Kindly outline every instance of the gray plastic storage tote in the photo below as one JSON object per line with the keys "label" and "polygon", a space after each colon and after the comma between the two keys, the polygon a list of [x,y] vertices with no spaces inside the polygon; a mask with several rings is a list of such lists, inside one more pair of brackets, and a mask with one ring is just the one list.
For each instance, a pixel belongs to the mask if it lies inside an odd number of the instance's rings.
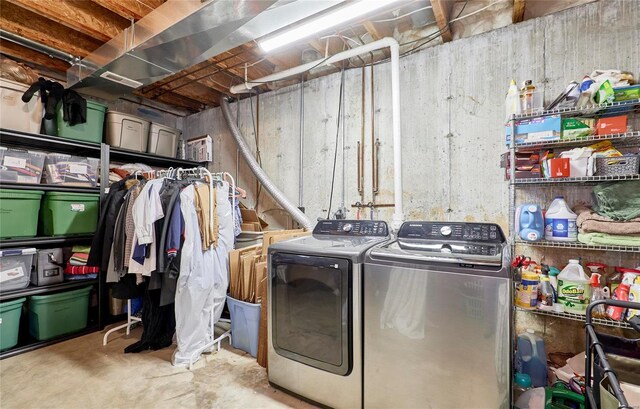
{"label": "gray plastic storage tote", "polygon": [[6,249],[0,251],[0,292],[10,291],[14,290],[23,289],[29,286],[31,275],[33,260],[33,255],[37,253],[35,248],[22,248],[20,249]]}

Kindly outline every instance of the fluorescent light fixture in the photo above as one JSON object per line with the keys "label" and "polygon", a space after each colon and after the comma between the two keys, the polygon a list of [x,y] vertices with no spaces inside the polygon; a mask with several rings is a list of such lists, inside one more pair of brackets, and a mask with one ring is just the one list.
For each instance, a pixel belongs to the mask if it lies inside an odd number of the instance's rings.
{"label": "fluorescent light fixture", "polygon": [[359,17],[399,1],[400,0],[360,0],[320,16],[301,25],[285,31],[270,38],[258,42],[263,51],[268,52],[291,43],[308,37],[316,33],[323,31]]}

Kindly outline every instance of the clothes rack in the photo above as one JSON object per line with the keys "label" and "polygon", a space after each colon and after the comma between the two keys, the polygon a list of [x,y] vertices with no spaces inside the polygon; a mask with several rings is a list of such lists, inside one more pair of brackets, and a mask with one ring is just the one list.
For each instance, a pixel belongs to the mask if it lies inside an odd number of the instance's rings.
{"label": "clothes rack", "polygon": [[[235,194],[237,188],[234,179],[230,173],[226,172],[211,173],[209,170],[203,167],[189,168],[171,168],[162,170],[138,171],[134,172],[135,177],[141,176],[151,179],[162,177],[169,177],[181,179],[186,175],[208,180],[209,186],[209,197],[210,203],[214,203],[213,189],[215,181],[223,181],[230,180],[231,190],[234,194],[230,195],[232,202],[232,226],[235,226],[235,220],[236,216],[235,209],[237,198]],[[191,371],[195,362],[202,353],[206,351],[220,350],[222,341],[227,337],[231,343],[231,330],[225,330],[219,337],[215,337],[215,322],[214,310],[212,309],[210,314],[209,337],[212,341],[203,346],[198,350],[193,352],[190,358],[188,367]],[[142,322],[142,319],[131,314],[131,300],[127,300],[127,322],[109,330],[103,337],[103,345],[107,344],[109,335],[116,331],[126,328],[126,334],[129,335],[131,327],[135,322]],[[209,206],[209,220],[212,230],[214,217],[213,212],[213,206]],[[220,318],[220,322],[230,323],[230,320]],[[211,244],[208,250],[213,250],[214,246]]]}

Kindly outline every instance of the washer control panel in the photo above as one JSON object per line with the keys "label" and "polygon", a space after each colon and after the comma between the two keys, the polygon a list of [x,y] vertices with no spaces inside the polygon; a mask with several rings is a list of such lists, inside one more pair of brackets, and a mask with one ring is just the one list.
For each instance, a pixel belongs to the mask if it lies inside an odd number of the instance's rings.
{"label": "washer control panel", "polygon": [[[501,229],[497,224],[487,223],[465,223],[429,222],[405,222],[401,227],[398,233],[398,238],[413,239],[436,240],[449,242],[464,241],[477,242],[500,243],[504,242],[505,238]],[[482,254],[482,249],[479,253]]]}
{"label": "washer control panel", "polygon": [[330,235],[353,236],[364,236],[385,237],[389,235],[388,227],[386,222],[373,220],[323,220],[318,222],[313,232],[314,235]]}

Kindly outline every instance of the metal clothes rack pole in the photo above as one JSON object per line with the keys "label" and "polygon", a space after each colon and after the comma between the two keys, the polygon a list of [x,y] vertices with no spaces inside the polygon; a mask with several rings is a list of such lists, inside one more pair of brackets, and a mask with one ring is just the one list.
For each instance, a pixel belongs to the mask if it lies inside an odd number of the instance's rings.
{"label": "metal clothes rack pole", "polygon": [[[190,358],[188,370],[193,370],[193,365],[197,359],[203,352],[217,350],[215,351],[220,351],[221,347],[221,342],[226,338],[228,338],[231,344],[232,336],[230,329],[223,332],[219,337],[215,338],[215,312],[213,306],[211,309],[209,330],[212,332],[209,335],[212,341],[206,344],[198,350],[193,352]],[[213,182],[214,176],[222,180],[227,176],[231,181],[232,189],[234,193],[231,211],[232,215],[232,228],[235,233],[235,194],[236,186],[235,181],[231,174],[227,172],[216,173],[212,174],[207,168],[200,167],[201,171],[208,176],[209,184],[210,204],[209,208],[211,228],[213,228]],[[213,256],[214,246],[210,245],[210,253],[212,258]],[[224,322],[230,322],[230,320],[221,318],[219,321]]]}

